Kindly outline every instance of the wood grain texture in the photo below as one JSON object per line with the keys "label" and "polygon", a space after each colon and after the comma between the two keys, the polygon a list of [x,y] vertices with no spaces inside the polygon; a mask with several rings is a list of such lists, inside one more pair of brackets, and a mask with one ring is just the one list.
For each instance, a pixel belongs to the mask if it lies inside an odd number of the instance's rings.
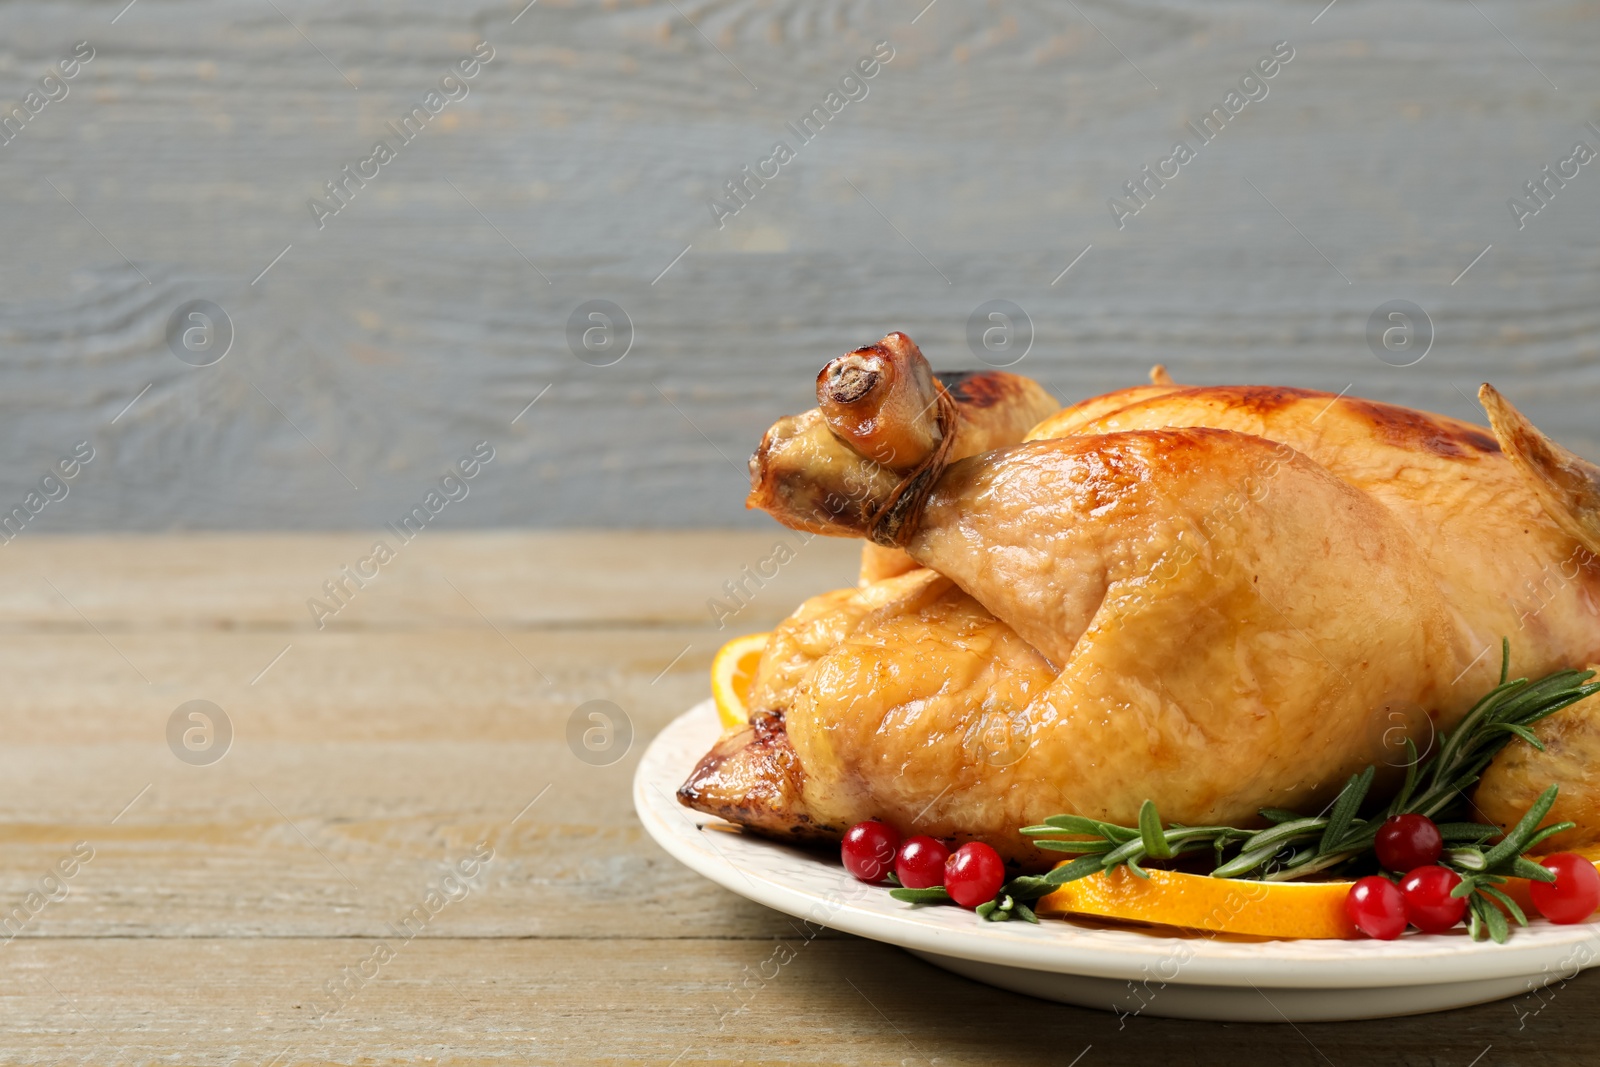
{"label": "wood grain texture", "polygon": [[[893,948],[854,939],[809,942],[786,931],[761,939],[705,941],[419,939],[398,948],[393,960],[318,1026],[318,1008],[332,1004],[323,987],[373,952],[371,940],[18,941],[1,982],[11,1062],[186,1062],[302,1064],[403,1062],[573,1064],[766,1064],[1045,1065],[1121,1063],[1154,1059],[1213,1067],[1246,1063],[1464,1065],[1471,1061],[1544,1067],[1591,1062],[1583,1045],[1595,1028],[1583,1015],[1597,986],[1588,978],[1569,984],[1519,1033],[1510,1006],[1364,1024],[1219,1025],[1137,1017],[1046,1004],[957,979]],[[734,990],[784,939],[795,958],[772,979],[738,997]]]}
{"label": "wood grain texture", "polygon": [[[494,621],[501,626],[570,628],[608,623],[707,626],[719,617],[705,602],[716,597],[735,613],[723,616],[727,628],[745,632],[767,628],[813,592],[856,582],[859,542],[817,537],[802,544],[797,533],[776,528],[766,533],[713,531],[663,532],[646,539],[622,531],[588,531],[544,537],[512,532],[424,534],[402,548],[363,589],[345,584],[347,604],[317,632]],[[317,630],[309,598],[333,606],[322,583],[345,580],[340,571],[368,554],[382,530],[370,534],[21,537],[0,548],[0,628],[94,625],[106,630],[154,625],[179,629]],[[774,551],[778,544],[788,545],[794,558],[767,571],[759,586],[743,573],[785,554]],[[725,587],[731,581],[744,583],[739,605]]]}
{"label": "wood grain texture", "polygon": [[[893,327],[908,330],[943,369],[979,365],[966,340],[967,318],[983,300],[1011,299],[1031,317],[1036,340],[1021,365],[1069,400],[1139,380],[1159,360],[1185,382],[1264,381],[1350,391],[1478,419],[1472,389],[1489,378],[1567,445],[1600,458],[1589,411],[1599,397],[1600,174],[1587,166],[1519,231],[1506,201],[1580,139],[1600,147],[1599,18],[1578,0],[1323,4],[1134,2],[973,4],[854,0],[818,5],[752,0],[496,3],[223,4],[20,0],[0,7],[0,100],[17,100],[80,39],[93,42],[95,59],[1,151],[0,501],[15,501],[77,440],[98,451],[67,499],[50,505],[26,532],[377,527],[410,509],[474,441],[492,441],[498,455],[439,526],[760,526],[741,510],[744,458],[774,417],[807,405],[810,378],[825,359]],[[1201,155],[1118,230],[1106,204],[1281,39],[1296,56]],[[496,50],[471,87],[320,229],[306,206],[481,39]],[[896,57],[723,228],[707,206],[744,165],[753,165],[881,39]],[[223,362],[197,370],[168,351],[164,326],[178,304],[203,296],[228,310],[236,340]],[[569,352],[565,324],[579,303],[600,297],[627,308],[635,342],[621,364],[591,367]],[[1437,334],[1427,358],[1407,369],[1379,362],[1364,339],[1371,312],[1398,297],[1425,308]]]}
{"label": "wood grain texture", "polygon": [[[1413,1019],[1347,1025],[1209,1025],[1078,1010],[996,991],[938,971],[895,949],[827,931],[810,940],[787,918],[718,889],[679,866],[650,842],[631,811],[630,776],[648,738],[706,692],[705,671],[723,632],[698,613],[700,595],[735,561],[765,553],[767,534],[437,534],[368,590],[361,620],[318,632],[296,614],[303,584],[360,541],[342,535],[18,539],[0,559],[0,678],[0,919],[26,901],[78,841],[93,849],[56,901],[41,906],[0,945],[0,1063],[526,1063],[1029,1064],[1114,1063],[1160,1056],[1186,1063],[1535,1064],[1585,1063],[1600,1036],[1593,975],[1535,997]],[[742,630],[768,626],[797,596],[851,580],[849,545],[800,554],[738,621]],[[196,697],[219,704],[235,729],[227,756],[205,767],[179,762],[164,738],[173,708]],[[567,717],[590,699],[613,700],[633,724],[634,744],[614,765],[588,766],[566,746]],[[481,842],[494,851],[454,900],[403,940],[394,931]],[[383,942],[394,952],[370,980],[349,979]],[[767,980],[759,972],[780,941],[796,958]],[[62,613],[45,577],[83,613]],[[459,588],[484,614],[460,611]]]}

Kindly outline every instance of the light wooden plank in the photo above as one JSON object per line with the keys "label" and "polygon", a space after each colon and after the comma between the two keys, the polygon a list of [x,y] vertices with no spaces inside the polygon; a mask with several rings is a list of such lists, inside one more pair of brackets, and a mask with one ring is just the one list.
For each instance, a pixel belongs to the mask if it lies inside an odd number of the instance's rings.
{"label": "light wooden plank", "polygon": [[[78,840],[97,850],[65,903],[42,911],[25,934],[377,934],[481,839],[499,850],[490,891],[472,903],[475,932],[513,936],[577,936],[603,929],[632,936],[735,936],[772,929],[777,916],[712,887],[665,857],[643,834],[633,814],[629,782],[642,749],[660,728],[707,692],[706,672],[721,635],[708,627],[499,634],[483,625],[473,628],[331,633],[300,640],[253,686],[248,680],[274,657],[283,637],[247,631],[210,631],[22,634],[0,643],[0,674],[14,679],[0,713],[8,744],[0,754],[1,902],[18,903]],[[217,763],[192,767],[168,748],[167,724],[179,705],[194,698],[214,701],[233,725],[232,746]],[[568,747],[568,721],[580,704],[610,700],[632,726],[633,741],[612,766],[588,766]]]}
{"label": "light wooden plank", "polygon": [[[791,932],[745,942],[430,940],[391,943],[392,957],[340,1004],[325,989],[378,950],[373,940],[128,940],[13,942],[0,981],[8,1063],[147,1062],[298,1064],[359,1062],[685,1064],[1071,1064],[1138,1062],[1180,1051],[1183,1064],[1234,1067],[1240,1063],[1468,1064],[1492,1045],[1493,1063],[1583,1064],[1600,1026],[1584,1007],[1596,983],[1591,975],[1569,984],[1520,1030],[1510,1004],[1499,1003],[1446,1014],[1368,1023],[1219,1026],[1078,1009],[1036,1001],[954,978],[897,950],[860,940],[807,942]],[[781,942],[794,958],[780,968],[769,964]]]}
{"label": "light wooden plank", "polygon": [[[0,548],[0,627],[87,629],[91,624],[110,632],[137,626],[286,629],[317,635],[356,628],[420,625],[483,626],[485,615],[502,627],[547,627],[557,624],[639,623],[704,625],[722,617],[730,634],[769,627],[808,595],[855,582],[860,542],[799,535],[771,523],[765,531],[699,531],[642,535],[623,531],[457,533],[427,530],[407,545],[380,529],[367,533],[281,535],[229,534],[57,537],[25,535]],[[363,588],[341,573],[346,566],[371,574],[375,564],[360,565],[382,537],[397,553]],[[348,606],[340,607],[324,589],[324,582],[340,583]],[[313,598],[337,614],[326,615],[307,607]],[[715,598],[733,613],[718,614],[707,602]]]}
{"label": "light wooden plank", "polygon": [[557,742],[568,714],[583,699],[614,699],[651,727],[707,696],[709,659],[726,635],[706,627],[499,632],[483,626],[376,633],[328,633],[286,642],[284,635],[244,632],[16,634],[0,644],[0,668],[13,678],[0,718],[10,743],[46,745],[102,744],[158,740],[168,714],[185,699],[213,699],[235,718],[239,743]]}
{"label": "light wooden plank", "polygon": [[[583,765],[561,741],[550,743],[388,743],[297,745],[241,741],[219,764],[185,767],[158,745],[19,746],[0,761],[7,785],[0,809],[0,917],[28,908],[20,936],[381,936],[484,844],[492,852],[466,899],[452,907],[452,928],[461,935],[520,937],[750,937],[782,929],[783,918],[714,887],[665,856],[639,828],[629,797],[635,755],[607,768]],[[26,899],[80,841],[93,855],[68,882],[68,896],[41,909]]]}
{"label": "light wooden plank", "polygon": [[[736,628],[753,629],[787,611],[801,586],[835,566],[850,578],[854,546],[818,544],[721,632],[684,600],[764,539],[746,534],[685,536],[438,534],[362,595],[375,621],[317,632],[274,613],[273,592],[345,543],[338,537],[229,537],[19,540],[7,558],[13,634],[0,647],[0,672],[11,680],[0,716],[9,744],[0,756],[0,836],[9,843],[0,866],[0,899],[17,906],[79,839],[97,850],[63,900],[30,919],[23,938],[83,933],[141,935],[379,934],[481,839],[498,849],[488,886],[462,909],[472,931],[499,936],[752,936],[772,933],[781,918],[708,885],[668,859],[644,837],[633,815],[628,784],[640,752],[659,727],[704,695],[711,653]],[[222,706],[236,733],[226,757],[211,766],[186,766],[167,748],[166,725],[180,703],[201,697]],[[586,766],[567,748],[567,721],[582,702],[613,700],[632,721],[633,746],[614,766]],[[50,575],[84,617],[39,608],[40,575]],[[651,626],[604,625],[606,614],[653,621]],[[499,621],[461,610],[462,593]],[[551,628],[561,618],[584,620],[579,629]],[[538,805],[507,825],[537,795]]]}

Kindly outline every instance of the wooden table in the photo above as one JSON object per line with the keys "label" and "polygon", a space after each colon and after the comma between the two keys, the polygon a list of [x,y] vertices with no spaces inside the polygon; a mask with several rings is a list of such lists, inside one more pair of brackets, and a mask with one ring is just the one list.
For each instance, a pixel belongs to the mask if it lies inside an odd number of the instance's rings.
{"label": "wooden table", "polygon": [[[1416,1019],[1345,1025],[1216,1025],[1114,1015],[1031,1000],[955,978],[892,948],[838,934],[802,944],[788,918],[723,892],[678,866],[645,837],[630,806],[629,778],[647,740],[706,691],[705,668],[721,639],[772,625],[801,595],[851,580],[852,546],[814,540],[719,633],[705,604],[745,565],[767,557],[778,534],[447,534],[430,531],[405,547],[319,631],[305,602],[369,550],[373,535],[19,538],[0,552],[5,747],[0,752],[0,909],[15,909],[0,976],[0,1056],[6,1063],[702,1063],[1109,1064],[1153,1057],[1179,1063],[1523,1065],[1586,1062],[1599,1034],[1596,979],[1584,977],[1543,995]],[[615,701],[636,732],[629,753],[608,767],[581,762],[565,740],[572,710],[591,698]],[[213,701],[234,732],[222,759],[220,729],[167,743],[169,720],[189,700]],[[734,993],[780,940],[798,948],[796,961],[742,1000]]]}

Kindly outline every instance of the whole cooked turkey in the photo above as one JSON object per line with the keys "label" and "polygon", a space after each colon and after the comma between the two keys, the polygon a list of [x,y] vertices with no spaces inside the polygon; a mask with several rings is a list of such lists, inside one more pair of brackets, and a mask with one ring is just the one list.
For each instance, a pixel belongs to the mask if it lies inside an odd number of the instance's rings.
{"label": "whole cooked turkey", "polygon": [[[1129,825],[1148,798],[1170,822],[1252,824],[1262,806],[1316,811],[1361,766],[1398,764],[1404,735],[1425,752],[1499,677],[1501,636],[1510,637],[1514,674],[1534,677],[1600,657],[1600,471],[1547,440],[1487,384],[1480,393],[1493,429],[1383,403],[1287,387],[1177,385],[1158,366],[1150,383],[1061,407],[1034,381],[1001,372],[935,376],[913,341],[897,332],[829,363],[818,377],[819,408],[775,423],[751,460],[751,505],[798,529],[866,540],[860,586],[808,599],[771,636],[749,696],[750,724],[723,736],[678,793],[683,804],[791,840],[836,837],[856,821],[880,817],[907,833],[988,841],[1024,867],[1048,863],[1015,830],[1064,811]],[[1511,820],[1551,780],[1563,785],[1556,817],[1580,821],[1569,842],[1600,833],[1600,713],[1587,700],[1540,724],[1556,744],[1544,755],[1517,741],[1489,771],[1475,799],[1486,819]]]}

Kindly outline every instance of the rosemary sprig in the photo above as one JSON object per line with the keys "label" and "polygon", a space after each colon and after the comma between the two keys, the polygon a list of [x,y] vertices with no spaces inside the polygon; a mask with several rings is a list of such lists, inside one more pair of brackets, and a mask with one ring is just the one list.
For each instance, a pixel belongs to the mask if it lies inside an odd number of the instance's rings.
{"label": "rosemary sprig", "polygon": [[1282,809],[1261,808],[1267,829],[1163,824],[1154,804],[1147,800],[1141,808],[1137,826],[1127,827],[1076,815],[1056,815],[1020,830],[1040,848],[1079,856],[1044,875],[1014,878],[999,897],[1026,904],[1068,882],[1122,865],[1136,875],[1147,877],[1140,863],[1208,849],[1214,853],[1213,877],[1287,881],[1350,865],[1371,851],[1376,831],[1388,817],[1410,812],[1436,820],[1447,847],[1441,862],[1462,876],[1454,895],[1469,898],[1469,928],[1475,940],[1485,935],[1502,942],[1509,932],[1502,906],[1520,924],[1527,920],[1515,903],[1497,888],[1510,876],[1552,882],[1553,873],[1523,856],[1552,835],[1574,827],[1569,822],[1538,829],[1556,799],[1557,787],[1552,784],[1504,838],[1489,846],[1499,827],[1467,821],[1444,821],[1465,806],[1464,795],[1501,748],[1515,738],[1544,749],[1529,727],[1543,718],[1600,691],[1591,671],[1561,670],[1535,681],[1509,679],[1509,641],[1503,639],[1500,683],[1481,698],[1431,756],[1421,760],[1409,738],[1404,782],[1389,803],[1366,819],[1359,816],[1376,777],[1373,765],[1352,776],[1324,815],[1308,816]]}

